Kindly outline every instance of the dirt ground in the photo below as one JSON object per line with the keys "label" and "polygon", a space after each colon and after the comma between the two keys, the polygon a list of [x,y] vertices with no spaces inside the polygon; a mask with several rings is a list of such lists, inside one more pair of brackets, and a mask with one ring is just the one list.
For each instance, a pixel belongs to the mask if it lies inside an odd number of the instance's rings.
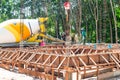
{"label": "dirt ground", "polygon": [[33,77],[28,76],[24,74],[20,74],[16,72],[8,71],[4,69],[0,68],[0,80],[38,80],[33,78]]}

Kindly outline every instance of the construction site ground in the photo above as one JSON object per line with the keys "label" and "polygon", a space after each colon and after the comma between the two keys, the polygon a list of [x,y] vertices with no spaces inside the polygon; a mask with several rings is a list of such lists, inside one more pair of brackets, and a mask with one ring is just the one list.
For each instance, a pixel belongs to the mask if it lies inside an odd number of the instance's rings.
{"label": "construction site ground", "polygon": [[[25,77],[30,79],[19,79],[22,80],[37,80],[35,79],[44,80],[82,80],[86,79],[91,80],[104,80],[115,76],[119,76],[120,74],[120,49],[119,44],[88,44],[86,45],[75,44],[71,45],[54,45],[38,46],[30,47],[10,48],[0,48],[0,67],[10,71],[10,72],[11,75],[13,71],[15,73],[15,77],[19,78],[20,75],[21,77],[20,78]],[[0,71],[4,71],[2,68]],[[12,80],[17,80],[15,79],[9,79]],[[18,75],[16,74],[21,73]],[[9,73],[9,72],[7,72],[5,73]]]}
{"label": "construction site ground", "polygon": [[[2,68],[0,68],[0,80],[41,80],[43,79],[39,79],[34,77],[28,76],[30,75],[21,74],[17,72],[9,71]],[[120,80],[120,76],[117,76],[107,79],[104,80]],[[95,77],[90,77],[92,78],[81,79],[84,80],[97,80],[97,78]],[[59,78],[59,80],[60,80],[60,79]]]}
{"label": "construction site ground", "polygon": [[36,80],[38,79],[34,79],[34,78],[24,74],[18,74],[20,73],[10,71],[0,68],[0,80]]}

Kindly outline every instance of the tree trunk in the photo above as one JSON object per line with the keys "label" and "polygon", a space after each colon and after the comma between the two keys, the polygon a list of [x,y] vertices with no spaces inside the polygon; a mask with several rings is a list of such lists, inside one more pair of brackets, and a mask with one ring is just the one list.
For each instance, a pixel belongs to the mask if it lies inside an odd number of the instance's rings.
{"label": "tree trunk", "polygon": [[106,28],[107,20],[106,22],[107,18],[107,4],[106,0],[103,0],[103,42],[106,42],[106,36],[107,38],[106,33],[107,32]]}
{"label": "tree trunk", "polygon": [[115,13],[113,8],[113,4],[112,0],[110,0],[111,7],[114,20],[115,32],[116,43],[118,43],[118,36],[117,27],[117,23]]}
{"label": "tree trunk", "polygon": [[98,37],[98,0],[96,0],[96,5],[95,12],[95,16],[96,28],[96,43],[98,43],[99,42]]}
{"label": "tree trunk", "polygon": [[101,43],[102,41],[102,9],[100,5],[99,16],[100,14],[99,25],[99,39]]}
{"label": "tree trunk", "polygon": [[110,40],[112,44],[113,42],[113,37],[112,28],[111,19],[109,17],[110,29]]}
{"label": "tree trunk", "polygon": [[77,31],[78,29],[78,35],[81,36],[80,33],[81,35],[81,28],[82,16],[82,1],[80,0],[78,0],[78,13],[79,13],[77,17],[78,17],[79,21],[78,19],[78,26]]}

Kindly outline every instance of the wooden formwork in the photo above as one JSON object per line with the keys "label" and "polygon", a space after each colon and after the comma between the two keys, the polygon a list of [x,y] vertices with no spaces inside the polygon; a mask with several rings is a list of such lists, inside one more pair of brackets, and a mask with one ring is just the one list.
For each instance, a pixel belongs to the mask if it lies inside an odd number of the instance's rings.
{"label": "wooden formwork", "polygon": [[78,77],[85,78],[94,76],[98,76],[100,74],[113,71],[113,69],[119,69],[120,67],[120,52],[119,48],[106,49],[97,49],[91,48],[91,46],[69,46],[52,46],[52,45],[50,46],[25,48],[20,49],[18,48],[12,48],[0,49],[0,67],[10,70],[13,70],[14,72],[15,68],[18,72],[26,74],[40,78],[48,80],[57,80],[57,78],[61,78],[65,80],[72,80],[70,77],[72,73],[76,73],[76,79],[74,80],[80,80],[80,78]]}

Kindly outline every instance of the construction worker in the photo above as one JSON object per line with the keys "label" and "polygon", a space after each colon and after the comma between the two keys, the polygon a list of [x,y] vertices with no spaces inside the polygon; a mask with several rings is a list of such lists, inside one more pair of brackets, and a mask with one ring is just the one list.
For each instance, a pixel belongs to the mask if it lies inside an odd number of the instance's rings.
{"label": "construction worker", "polygon": [[41,41],[40,46],[45,46],[46,43],[45,43],[43,39],[42,42]]}
{"label": "construction worker", "polygon": [[85,44],[86,34],[86,32],[84,28],[81,28],[81,32],[83,44]]}

